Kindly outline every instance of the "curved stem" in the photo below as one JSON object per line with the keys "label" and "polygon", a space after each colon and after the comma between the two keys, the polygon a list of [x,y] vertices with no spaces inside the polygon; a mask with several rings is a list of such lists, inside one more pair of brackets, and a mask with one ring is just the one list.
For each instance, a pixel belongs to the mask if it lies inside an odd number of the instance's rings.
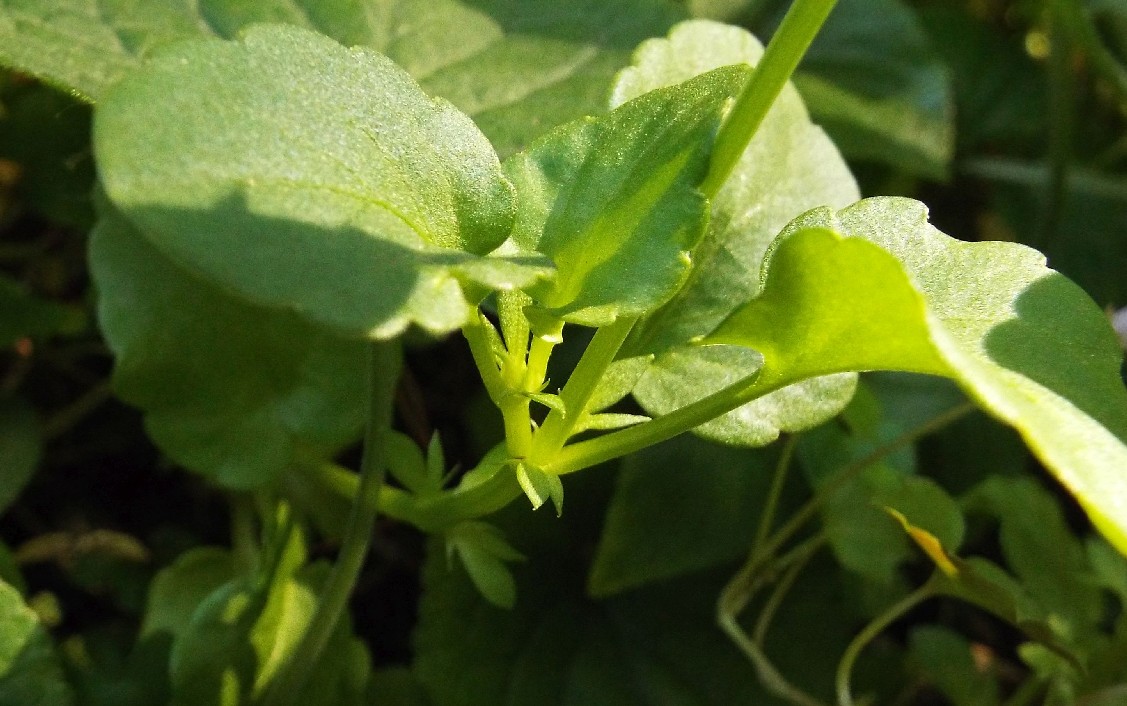
{"label": "curved stem", "polygon": [[787,438],[776,466],[774,476],[764,506],[760,521],[752,547],[752,556],[758,555],[769,534],[785,480],[788,474],[794,452],[797,446],[798,436],[792,434]]}
{"label": "curved stem", "polygon": [[391,429],[395,391],[401,364],[401,350],[398,341],[372,343],[369,373],[370,408],[368,414],[358,488],[338,558],[322,590],[318,605],[302,637],[263,700],[264,706],[284,706],[295,702],[322,652],[339,623],[366,556],[377,513],[376,498],[385,476],[387,440]]}
{"label": "curved stem", "polygon": [[843,467],[818,489],[816,495],[790,517],[786,524],[770,538],[761,550],[762,554],[769,555],[775,552],[810,520],[814,517],[824,503],[843,485],[853,479],[863,470],[894,452],[917,441],[921,438],[937,431],[952,423],[975,409],[973,403],[965,402],[905,432],[863,457]]}
{"label": "curved stem", "polygon": [[836,0],[795,0],[780,26],[772,38],[751,77],[721,129],[714,144],[710,170],[700,189],[710,199],[716,196],[742,155],[750,141],[836,3]]}
{"label": "curved stem", "polygon": [[854,706],[850,685],[850,680],[853,666],[863,648],[892,623],[917,605],[935,595],[935,582],[930,580],[872,620],[851,642],[843,654],[838,666],[835,682],[839,706]]}

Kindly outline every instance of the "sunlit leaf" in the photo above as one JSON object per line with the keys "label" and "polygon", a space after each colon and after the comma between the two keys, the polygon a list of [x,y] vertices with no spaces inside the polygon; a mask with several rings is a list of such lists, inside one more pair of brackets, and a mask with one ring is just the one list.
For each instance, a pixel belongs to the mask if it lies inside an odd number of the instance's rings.
{"label": "sunlit leaf", "polygon": [[620,316],[636,316],[653,310],[673,294],[689,273],[690,253],[702,237],[707,220],[708,201],[696,188],[707,172],[710,142],[719,123],[721,105],[741,88],[747,73],[733,67],[706,74],[679,85],[650,92],[599,118],[582,120],[562,126],[505,162],[506,172],[517,187],[520,204],[512,237],[518,249],[548,255],[558,268],[555,279],[527,290],[538,308],[557,318],[587,325],[603,325]]}
{"label": "sunlit leaf", "polygon": [[94,140],[100,176],[111,200],[165,255],[254,302],[293,309],[304,316],[353,335],[392,337],[413,321],[438,332],[461,326],[469,312],[460,281],[490,289],[523,286],[546,273],[542,266],[480,256],[504,241],[513,221],[513,193],[487,140],[467,117],[445,101],[430,99],[403,70],[375,51],[345,48],[318,34],[286,26],[258,26],[234,42],[206,40],[177,44],[122,81],[102,100],[95,117]]}
{"label": "sunlit leaf", "polygon": [[928,373],[954,378],[981,407],[1020,431],[1031,448],[1075,496],[1107,538],[1127,553],[1127,482],[1120,472],[1127,464],[1127,392],[1118,373],[1122,355],[1105,316],[1077,286],[1045,266],[1042,255],[1013,243],[960,243],[928,225],[924,206],[906,199],[869,199],[836,214],[828,208],[811,211],[787,228],[772,251],[763,294],[732,315],[705,341],[746,345],[763,355],[765,362],[755,383],[766,392],[802,379],[849,370],[886,369]]}

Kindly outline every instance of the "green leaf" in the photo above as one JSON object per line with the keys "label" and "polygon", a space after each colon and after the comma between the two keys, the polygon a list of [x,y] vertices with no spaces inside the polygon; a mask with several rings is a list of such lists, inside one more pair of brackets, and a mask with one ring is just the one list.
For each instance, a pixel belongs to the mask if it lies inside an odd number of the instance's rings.
{"label": "green leaf", "polygon": [[[174,644],[171,658],[172,706],[237,706],[260,696],[304,631],[316,605],[318,586],[323,582],[328,566],[303,567],[296,575],[280,573],[269,587],[253,589],[244,581],[236,580],[223,585],[204,600]],[[311,673],[312,677],[295,700],[313,706],[342,704],[348,706],[358,706],[362,703],[370,672],[369,658],[364,644],[352,636],[349,621],[344,620],[334,633]]]}
{"label": "green leaf", "polygon": [[[807,209],[826,204],[844,207],[859,197],[855,182],[836,148],[821,129],[811,122],[797,92],[788,86],[773,106],[727,182],[714,200],[708,232],[693,254],[693,268],[685,285],[669,303],[638,324],[624,354],[659,353],[652,367],[633,392],[644,408],[655,416],[667,413],[750,373],[750,361],[736,353],[714,354],[698,349],[670,350],[712,330],[724,317],[759,291],[761,263],[768,245],[784,225]],[[647,40],[636,52],[633,66],[621,72],[611,100],[615,104],[723,65],[737,63],[757,64],[763,50],[759,42],[744,30],[708,21],[689,21],[676,26],[667,39]],[[774,440],[782,430],[795,431],[815,425],[839,411],[853,393],[852,375],[802,385],[735,411],[697,430],[709,439],[758,446]],[[685,371],[692,370],[692,384],[685,384]]]}
{"label": "green leaf", "polygon": [[318,34],[286,26],[256,26],[236,42],[205,40],[182,43],[165,51],[116,86],[101,103],[95,117],[94,141],[101,177],[110,198],[150,241],[173,259],[259,304],[291,308],[311,319],[356,336],[390,337],[413,321],[435,332],[461,326],[469,311],[459,280],[491,289],[524,286],[545,273],[544,267],[479,256],[504,241],[513,220],[513,193],[487,140],[468,118],[447,103],[427,97],[410,76],[385,57],[369,50],[347,49]]}
{"label": "green leaf", "polygon": [[90,242],[91,269],[99,297],[98,306],[101,328],[117,358],[113,384],[120,397],[144,410],[147,431],[171,458],[228,486],[247,488],[267,483],[296,458],[300,450],[331,452],[357,438],[364,410],[364,356],[362,342],[341,340],[314,327],[291,313],[245,303],[170,262],[113,211],[106,211]]}
{"label": "green leaf", "polygon": [[95,6],[86,0],[15,0],[0,4],[0,62],[97,101],[115,83],[138,68],[143,58],[171,40],[204,36],[234,37],[251,22],[283,22],[317,30],[347,45],[367,46],[386,54],[424,83],[428,92],[445,97],[474,118],[503,155],[522,148],[550,127],[602,109],[607,89],[615,72],[628,61],[629,51],[642,39],[664,31],[685,13],[677,5],[659,0],[579,0],[563,5],[547,0],[473,0],[258,0],[252,4],[233,0],[211,0],[203,5],[182,0]]}
{"label": "green leaf", "polygon": [[555,318],[591,326],[605,325],[619,316],[636,316],[658,307],[682,284],[690,266],[690,253],[700,240],[707,222],[708,201],[696,188],[707,172],[709,149],[723,102],[740,89],[747,72],[734,67],[703,75],[679,85],[653,91],[623,105],[601,118],[579,120],[556,129],[504,163],[506,172],[517,186],[520,204],[512,239],[519,250],[546,254],[557,265],[556,279],[527,288],[537,307]]}
{"label": "green leaf", "polygon": [[42,445],[38,421],[30,408],[16,399],[0,398],[0,513],[7,509],[22,491],[33,475],[39,463]]}
{"label": "green leaf", "polygon": [[733,561],[747,552],[770,483],[772,454],[722,447],[688,435],[644,450],[623,460],[588,580],[590,594],[604,596]]}
{"label": "green leaf", "polygon": [[1009,568],[1021,581],[1024,589],[1062,625],[1066,625],[1071,638],[1080,646],[1087,645],[1103,619],[1105,604],[1081,541],[1068,526],[1056,499],[1033,479],[994,476],[985,480],[964,499],[969,513],[991,513],[998,518],[1000,544]]}
{"label": "green leaf", "polygon": [[[449,569],[440,546],[433,546],[422,577],[426,586],[415,641],[415,671],[434,702],[448,706],[588,706],[592,704],[628,704],[632,706],[709,706],[770,703],[745,660],[714,626],[715,600],[725,578],[721,574],[698,575],[605,600],[592,600],[584,594],[583,580],[589,559],[588,548],[597,536],[606,491],[591,484],[605,484],[606,474],[576,475],[575,499],[562,519],[516,507],[496,515],[498,525],[531,560],[514,568],[519,594],[514,610],[501,610],[487,604],[463,571]],[[824,594],[796,600],[794,611],[785,606],[779,619],[779,635],[798,634],[813,627],[841,602],[831,592],[841,589],[832,579],[815,584]],[[822,632],[823,640],[815,650],[807,646],[798,661],[787,664],[832,670],[832,651],[843,645],[848,636]]]}
{"label": "green leaf", "polygon": [[929,226],[923,205],[903,198],[869,199],[836,214],[827,208],[812,211],[788,226],[772,251],[763,294],[730,316],[705,342],[745,344],[763,355],[765,362],[756,381],[766,392],[806,378],[850,370],[888,369],[929,373],[954,378],[985,410],[1019,430],[1033,451],[1076,497],[1099,529],[1123,551],[1127,552],[1127,486],[1118,470],[1127,467],[1127,392],[1118,374],[1122,354],[1104,315],[1078,287],[1046,267],[1039,253],[1014,243],[960,243]]}
{"label": "green leaf", "polygon": [[385,704],[397,706],[431,706],[426,690],[409,668],[400,666],[381,669],[374,672],[369,687],[366,704]]}
{"label": "green leaf", "polygon": [[448,558],[457,555],[465,568],[468,575],[484,598],[494,605],[503,608],[512,608],[516,600],[516,585],[506,562],[522,561],[526,558],[505,540],[503,533],[495,527],[485,522],[461,522],[446,533],[447,551]]}
{"label": "green leaf", "polygon": [[[781,432],[798,432],[816,426],[845,406],[856,387],[856,376],[848,373],[821,377],[769,394],[698,427],[694,431],[705,438],[720,443],[745,446],[764,446],[776,440]],[[655,416],[667,414],[749,376],[760,366],[762,359],[756,352],[741,348],[716,346],[704,348],[674,348],[658,356],[636,385],[632,393],[646,410]]]}
{"label": "green leaf", "polygon": [[194,613],[207,597],[236,576],[236,563],[230,551],[214,547],[201,547],[186,552],[177,558],[173,564],[163,569],[153,578],[140,635],[142,639],[158,632],[167,632],[175,639],[187,631]]}
{"label": "green leaf", "polygon": [[49,636],[33,610],[27,606],[19,592],[7,583],[0,582],[0,703],[41,706],[67,706],[73,703],[73,696],[66,682]]}
{"label": "green leaf", "polygon": [[879,160],[905,172],[935,179],[945,177],[954,152],[955,118],[953,91],[948,69],[933,48],[914,10],[897,0],[842,0],[806,54],[794,81],[809,106],[813,119],[827,130],[841,150],[851,159]]}
{"label": "green leaf", "polygon": [[899,522],[906,533],[934,562],[938,570],[930,580],[935,593],[959,599],[971,603],[1022,630],[1032,639],[1036,640],[1076,665],[1076,658],[1061,642],[1049,617],[1014,578],[991,562],[975,557],[965,559],[952,555],[936,536],[912,523],[910,518],[890,508],[889,514]]}

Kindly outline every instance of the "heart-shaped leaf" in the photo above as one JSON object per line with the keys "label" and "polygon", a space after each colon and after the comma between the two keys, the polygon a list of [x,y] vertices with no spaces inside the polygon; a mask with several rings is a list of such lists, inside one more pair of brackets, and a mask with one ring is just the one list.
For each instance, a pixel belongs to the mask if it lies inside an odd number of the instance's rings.
{"label": "heart-shaped leaf", "polygon": [[375,51],[346,48],[317,33],[286,26],[255,26],[238,41],[198,40],[174,45],[117,85],[103,100],[95,117],[95,149],[102,181],[111,200],[164,254],[255,303],[292,308],[310,319],[356,335],[388,338],[413,321],[436,332],[460,327],[469,311],[459,280],[492,289],[525,286],[545,273],[543,266],[480,257],[505,240],[513,220],[513,192],[490,145],[471,120],[444,101],[429,98],[406,72]]}
{"label": "heart-shaped leaf", "polygon": [[1127,394],[1118,371],[1123,357],[1105,316],[1078,286],[1045,266],[1043,255],[1014,243],[964,243],[946,236],[928,224],[925,206],[909,199],[884,198],[866,200],[838,213],[820,208],[799,218],[784,231],[771,252],[762,294],[731,315],[704,342],[741,344],[757,350],[765,360],[755,383],[766,392],[804,379],[842,371],[884,369],[929,373],[953,378],[984,409],[1021,432],[1030,448],[1076,497],[1098,528],[1122,551],[1127,552],[1127,445]]}

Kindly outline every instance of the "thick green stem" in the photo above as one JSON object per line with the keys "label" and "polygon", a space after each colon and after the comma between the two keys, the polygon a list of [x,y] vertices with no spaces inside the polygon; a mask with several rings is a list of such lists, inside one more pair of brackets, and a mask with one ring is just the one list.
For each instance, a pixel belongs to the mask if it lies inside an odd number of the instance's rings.
{"label": "thick green stem", "polygon": [[377,513],[377,499],[386,471],[386,451],[391,430],[395,392],[401,364],[401,349],[398,341],[372,343],[369,373],[369,388],[370,402],[357,493],[337,560],[322,590],[318,605],[301,639],[262,702],[266,706],[284,706],[295,703],[313,668],[340,621],[366,556]]}
{"label": "thick green stem", "polygon": [[564,447],[553,459],[540,467],[547,472],[561,475],[577,471],[639,450],[676,436],[724,414],[752,400],[782,387],[786,383],[759,385],[758,372],[750,376],[669,414],[630,428]]}
{"label": "thick green stem", "polygon": [[843,654],[838,666],[836,677],[836,689],[839,706],[853,706],[854,702],[851,691],[850,680],[853,666],[864,647],[896,620],[921,603],[935,595],[935,583],[930,580],[870,622],[851,642]]}
{"label": "thick green stem", "polygon": [[621,317],[613,323],[598,329],[560,394],[565,411],[552,410],[535,436],[533,447],[532,462],[535,466],[538,461],[552,458],[559,452],[582,418],[586,407],[607,369],[612,362],[636,322],[637,317]]}
{"label": "thick green stem", "polygon": [[710,198],[714,198],[729,176],[762,122],[836,3],[836,0],[795,0],[780,26],[769,43],[749,82],[741,94],[721,129],[714,145],[709,173],[701,187],[701,191]]}

